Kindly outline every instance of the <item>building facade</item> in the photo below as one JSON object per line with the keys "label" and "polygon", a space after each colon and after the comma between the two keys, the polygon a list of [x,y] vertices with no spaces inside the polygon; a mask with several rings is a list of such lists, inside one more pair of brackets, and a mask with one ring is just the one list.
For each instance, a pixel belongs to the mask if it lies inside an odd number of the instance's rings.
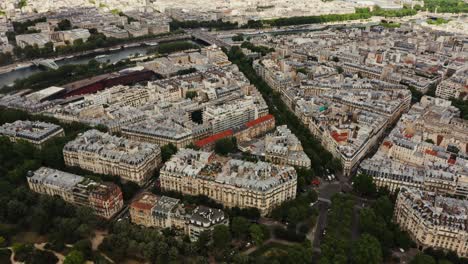
{"label": "building facade", "polygon": [[286,165],[298,167],[311,168],[311,162],[310,158],[306,155],[298,138],[288,129],[286,125],[278,126],[273,133],[269,134],[265,137],[265,160],[279,165]]}
{"label": "building facade", "polygon": [[0,127],[0,135],[8,137],[12,142],[16,142],[19,140],[23,140],[28,142],[39,148],[40,148],[50,140],[56,137],[64,136],[64,130],[60,126],[50,123],[41,122],[35,121],[25,121],[19,120],[12,123],[7,123],[1,126]]}
{"label": "building facade", "polygon": [[90,130],[78,136],[75,140],[66,144],[63,151],[66,166],[75,166],[100,174],[107,174],[121,177],[121,179],[134,182],[140,185],[142,185],[151,177],[161,161],[161,152],[159,146],[153,144],[137,142],[114,136],[94,130]]}
{"label": "building facade", "polygon": [[468,257],[468,229],[467,225],[468,213],[468,201],[465,199],[456,199],[443,197],[431,192],[426,192],[404,187],[400,191],[396,203],[394,211],[394,220],[401,228],[409,233],[420,249],[423,249],[431,247],[435,249],[447,250],[455,252],[460,257]]}
{"label": "building facade", "polygon": [[227,207],[256,208],[264,215],[268,214],[273,208],[284,202],[296,198],[297,176],[294,167],[273,165],[266,162],[259,162],[255,163],[219,157],[211,153],[189,149],[181,149],[162,167],[160,174],[161,188],[166,191],[176,191],[184,194],[195,195],[205,195]]}
{"label": "building facade", "polygon": [[201,233],[206,231],[211,232],[216,225],[228,225],[228,220],[222,210],[210,208],[203,206],[196,207],[193,211],[187,211],[178,199],[165,196],[158,196],[148,192],[144,192],[134,199],[130,206],[130,215],[132,223],[147,227],[166,228],[170,228],[181,231],[185,234],[189,236],[192,241],[197,241]]}
{"label": "building facade", "polygon": [[107,182],[103,183],[99,183],[77,175],[45,167],[42,167],[33,172],[29,172],[27,179],[28,185],[31,190],[38,193],[51,196],[59,196],[66,202],[79,206],[84,206],[89,207],[99,216],[108,219],[112,217],[123,208],[123,196],[121,190],[116,184]]}
{"label": "building facade", "polygon": [[395,127],[384,140],[374,157],[364,160],[360,165],[361,172],[372,176],[377,187],[386,187],[393,192],[405,186],[413,188],[461,197],[468,198],[468,173],[466,169],[468,162],[468,121],[459,118],[460,113],[458,109],[451,105],[451,101],[424,96],[419,103],[414,104],[408,113],[403,115]]}

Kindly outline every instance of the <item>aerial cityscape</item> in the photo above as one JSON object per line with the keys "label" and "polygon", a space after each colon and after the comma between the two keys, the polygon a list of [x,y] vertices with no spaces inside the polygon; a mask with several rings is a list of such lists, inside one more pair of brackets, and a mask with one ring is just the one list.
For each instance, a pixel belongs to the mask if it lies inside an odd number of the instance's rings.
{"label": "aerial cityscape", "polygon": [[238,264],[468,264],[468,0],[250,0],[200,0],[0,0],[0,201],[0,263],[61,264],[233,263]]}

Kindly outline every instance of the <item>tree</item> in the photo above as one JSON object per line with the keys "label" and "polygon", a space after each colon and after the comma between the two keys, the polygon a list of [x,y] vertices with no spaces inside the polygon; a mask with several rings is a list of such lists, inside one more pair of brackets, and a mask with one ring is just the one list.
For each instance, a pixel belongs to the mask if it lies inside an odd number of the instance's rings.
{"label": "tree", "polygon": [[23,203],[19,201],[15,200],[11,200],[7,205],[7,209],[8,217],[9,221],[13,223],[21,220],[27,213],[27,206]]}
{"label": "tree", "polygon": [[295,207],[293,207],[289,209],[288,212],[287,220],[290,224],[295,225],[299,222],[302,217],[300,215],[299,210]]}
{"label": "tree", "polygon": [[19,261],[24,262],[29,258],[33,251],[33,247],[31,244],[27,244],[15,243],[12,247],[13,251],[15,254],[15,260]]}
{"label": "tree", "polygon": [[90,240],[88,239],[84,239],[76,242],[73,247],[73,250],[78,251],[82,253],[84,258],[90,259],[92,256],[92,244]]}
{"label": "tree", "polygon": [[374,185],[372,176],[364,174],[359,174],[354,177],[353,182],[354,191],[363,196],[367,196],[372,197],[376,195],[377,191],[375,184]]}
{"label": "tree", "polygon": [[305,68],[297,68],[296,71],[297,73],[301,73],[305,75],[307,75],[307,69]]}
{"label": "tree", "polygon": [[257,221],[260,217],[261,215],[259,210],[260,209],[251,207],[245,208],[234,207],[230,209],[229,215],[232,217],[241,216],[251,221]]}
{"label": "tree", "polygon": [[402,248],[406,250],[408,250],[414,243],[411,239],[409,235],[406,231],[396,230],[395,233],[395,243],[397,247]]}
{"label": "tree", "polygon": [[27,6],[27,0],[20,0],[18,4],[18,6],[20,9],[26,6]]}
{"label": "tree", "polygon": [[186,94],[185,98],[186,97],[188,99],[192,99],[198,96],[198,93],[195,91],[187,91]]}
{"label": "tree", "polygon": [[233,42],[234,41],[244,41],[244,35],[242,34],[238,34],[232,37]]}
{"label": "tree", "polygon": [[188,144],[190,145],[185,146],[185,148],[196,150],[200,150],[200,147],[199,147],[192,143]]}
{"label": "tree", "polygon": [[165,145],[161,147],[161,152],[162,162],[165,162],[169,160],[172,156],[173,155],[177,152],[177,147],[171,143],[166,145]]}
{"label": "tree", "polygon": [[179,75],[184,75],[193,73],[197,72],[197,69],[192,67],[187,69],[178,70],[176,74]]}
{"label": "tree", "polygon": [[63,263],[66,264],[83,264],[85,261],[85,259],[82,252],[76,250],[72,250],[65,258]]}
{"label": "tree", "polygon": [[155,51],[156,52],[161,54],[165,54],[184,50],[195,49],[199,48],[199,46],[193,43],[185,41],[175,41],[177,42],[163,43],[159,44],[154,50],[149,50],[148,52],[150,53]]}
{"label": "tree", "polygon": [[250,235],[256,245],[262,245],[265,239],[264,233],[260,225],[256,224],[252,224],[249,228]]}
{"label": "tree", "polygon": [[0,66],[8,65],[9,64],[13,62],[13,59],[12,54],[8,52],[4,53],[0,52]]}
{"label": "tree", "polygon": [[376,201],[372,206],[372,207],[376,213],[378,215],[382,216],[387,223],[390,223],[393,216],[393,205],[388,196],[380,196]]}
{"label": "tree", "polygon": [[59,30],[64,31],[62,30],[67,30],[71,29],[71,22],[67,19],[63,19],[65,20],[61,20],[57,25]]}
{"label": "tree", "polygon": [[248,220],[246,218],[242,217],[234,217],[231,222],[231,231],[234,237],[237,238],[241,238],[245,237],[245,236],[249,230],[249,226],[250,224]]}
{"label": "tree", "polygon": [[31,257],[31,261],[25,263],[38,264],[44,264],[57,263],[59,260],[53,253],[48,251],[38,250],[35,249],[32,254]]}
{"label": "tree", "polygon": [[383,224],[383,219],[380,219],[375,213],[375,211],[370,208],[362,208],[364,209],[360,210],[359,217],[359,222],[360,228],[364,231],[374,235],[379,232],[380,232]]}
{"label": "tree", "polygon": [[380,244],[378,240],[374,236],[367,234],[363,234],[357,242],[353,244],[352,255],[352,259],[353,263],[358,264],[378,264],[383,263],[382,252]]}
{"label": "tree", "polygon": [[422,253],[418,253],[411,261],[410,264],[436,264],[436,262],[434,258],[428,255]]}
{"label": "tree", "polygon": [[230,243],[231,239],[231,235],[229,229],[226,225],[218,225],[214,227],[213,232],[213,238],[214,246],[217,248],[222,249],[226,249],[227,247]]}
{"label": "tree", "polygon": [[214,150],[217,154],[225,156],[226,155],[229,153],[233,153],[237,148],[237,142],[235,137],[227,137],[229,138],[224,138],[216,141],[215,144]]}
{"label": "tree", "polygon": [[203,252],[206,253],[207,251],[208,244],[210,241],[211,233],[208,231],[204,231],[201,233],[200,234],[196,243],[197,247],[199,250],[199,252]]}
{"label": "tree", "polygon": [[450,261],[445,259],[441,260],[440,261],[439,259],[438,264],[454,264]]}
{"label": "tree", "polygon": [[171,247],[168,253],[170,260],[175,261],[177,260],[179,256],[179,252],[177,248],[175,247]]}

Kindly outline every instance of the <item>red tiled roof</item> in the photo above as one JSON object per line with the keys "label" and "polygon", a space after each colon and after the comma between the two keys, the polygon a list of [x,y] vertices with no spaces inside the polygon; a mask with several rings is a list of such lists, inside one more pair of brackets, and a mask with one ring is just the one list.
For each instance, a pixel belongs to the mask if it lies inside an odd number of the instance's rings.
{"label": "red tiled roof", "polygon": [[233,130],[231,129],[224,131],[213,135],[200,140],[195,143],[195,145],[199,147],[203,147],[209,144],[216,142],[216,141],[233,135]]}
{"label": "red tiled roof", "polygon": [[[158,196],[150,193],[145,192],[143,193],[142,193],[132,201],[130,206],[133,208],[136,208],[142,210],[149,210],[153,208],[156,202],[159,198]],[[144,199],[142,198],[146,198],[146,200]]]}
{"label": "red tiled roof", "polygon": [[347,132],[337,133],[336,131],[332,131],[334,132],[331,132],[331,136],[332,136],[334,140],[338,142],[345,141],[348,139],[348,134]]}
{"label": "red tiled roof", "polygon": [[393,144],[389,141],[384,141],[383,145],[387,147],[391,148]]}
{"label": "red tiled roof", "polygon": [[428,149],[424,152],[427,154],[435,156],[437,155],[437,151]]}
{"label": "red tiled roof", "polygon": [[448,163],[453,165],[454,163],[455,165],[456,159],[454,158],[450,158],[449,160],[448,158]]}
{"label": "red tiled roof", "polygon": [[155,204],[152,204],[143,202],[135,201],[136,202],[132,202],[131,205],[132,208],[136,208],[142,210],[149,210],[154,207]]}
{"label": "red tiled roof", "polygon": [[247,122],[246,125],[248,127],[252,127],[261,123],[265,122],[269,120],[274,119],[274,116],[270,114],[263,116],[254,120]]}

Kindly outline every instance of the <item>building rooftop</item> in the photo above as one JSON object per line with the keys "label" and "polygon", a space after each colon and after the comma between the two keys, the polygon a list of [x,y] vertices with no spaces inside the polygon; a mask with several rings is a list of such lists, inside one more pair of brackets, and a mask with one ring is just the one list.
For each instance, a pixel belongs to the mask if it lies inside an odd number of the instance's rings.
{"label": "building rooftop", "polygon": [[133,200],[130,206],[137,209],[144,210],[151,210],[155,205],[159,199],[160,197],[151,193],[147,192],[143,192],[133,199]]}
{"label": "building rooftop", "polygon": [[161,152],[159,146],[154,144],[138,142],[129,140],[98,131],[99,130],[90,130],[80,135],[74,140],[65,145],[64,151],[85,152],[95,153],[104,159],[108,159],[114,162],[134,165],[138,165],[145,162],[149,157]]}
{"label": "building rooftop", "polygon": [[181,149],[163,166],[162,170],[171,173],[175,173],[184,177],[198,177],[216,182],[241,188],[245,188],[257,191],[267,191],[281,184],[289,181],[296,180],[297,176],[294,168],[289,166],[280,166],[265,162],[258,162],[256,163],[232,159],[227,159],[216,156],[210,152],[198,151],[190,149]]}
{"label": "building rooftop", "polygon": [[426,222],[439,227],[440,228],[448,229],[454,231],[459,230],[464,231],[468,231],[468,201],[466,200],[457,199],[440,196],[432,192],[426,192],[419,190],[403,187],[398,194],[404,198],[404,202],[411,206],[416,213]]}
{"label": "building rooftop", "polygon": [[156,203],[153,209],[152,210],[153,215],[167,215],[171,213],[175,210],[177,209],[180,204],[180,200],[178,199],[166,196],[162,196]]}
{"label": "building rooftop", "polygon": [[208,227],[212,225],[217,224],[225,220],[225,216],[224,212],[220,209],[215,209],[203,206],[199,206],[193,210],[190,218],[190,222],[191,224],[205,227]]}
{"label": "building rooftop", "polygon": [[30,140],[39,141],[47,138],[62,129],[60,126],[50,123],[41,122],[37,121],[28,121],[18,120],[12,123],[6,123],[0,127],[0,135],[11,136]]}

